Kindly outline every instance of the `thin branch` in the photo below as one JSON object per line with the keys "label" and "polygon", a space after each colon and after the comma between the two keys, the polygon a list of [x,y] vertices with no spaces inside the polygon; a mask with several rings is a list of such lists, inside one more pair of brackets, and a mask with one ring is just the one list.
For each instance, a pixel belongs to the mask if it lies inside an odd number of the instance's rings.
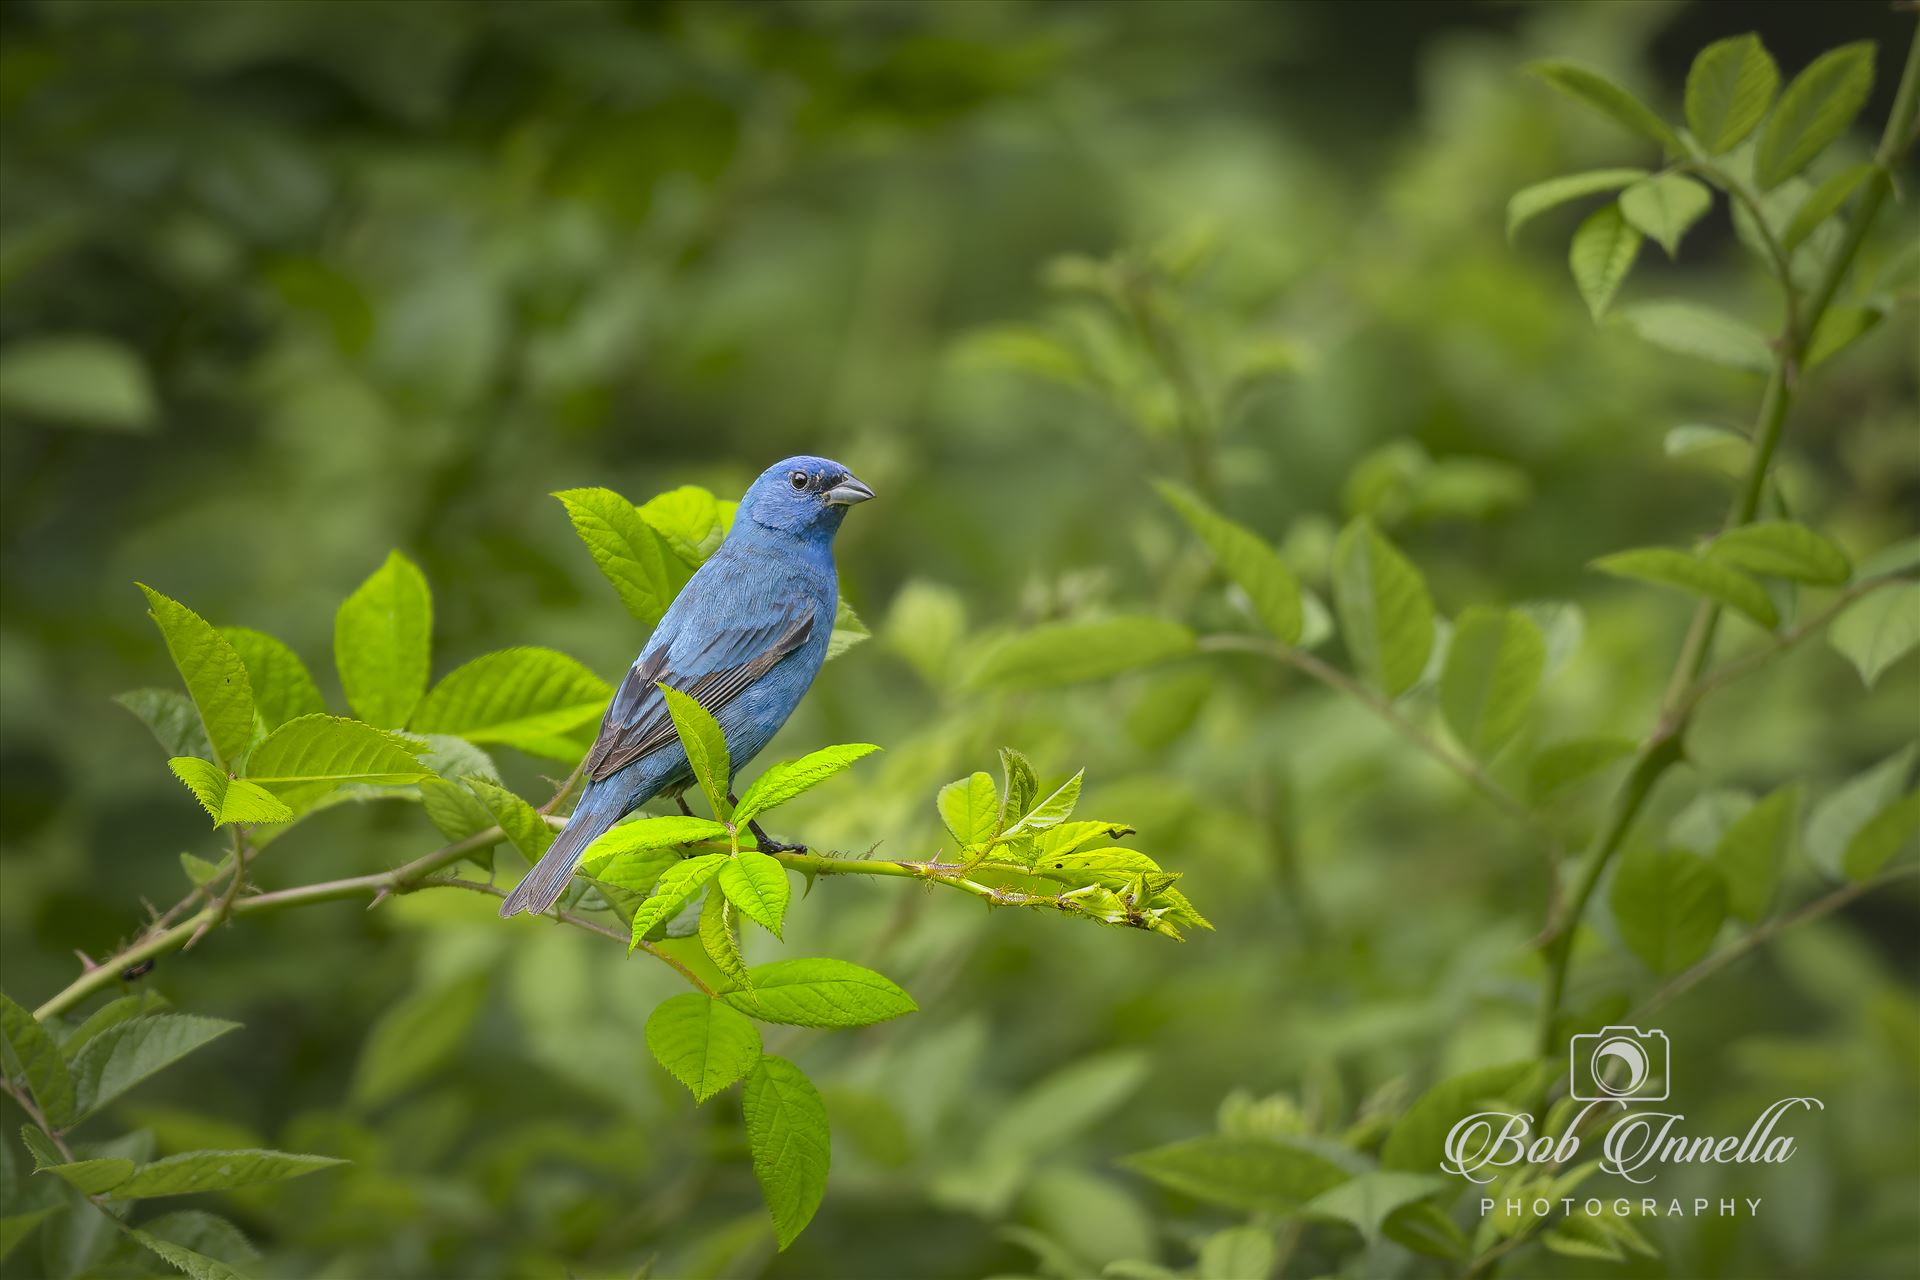
{"label": "thin branch", "polygon": [[1682,709],[1688,713],[1709,695],[1762,667],[1779,655],[1817,632],[1854,602],[1883,587],[1907,583],[1913,580],[1891,575],[1871,579],[1854,584],[1838,595],[1828,606],[1786,631],[1773,636],[1766,646],[1725,663],[1695,682],[1682,698]]}

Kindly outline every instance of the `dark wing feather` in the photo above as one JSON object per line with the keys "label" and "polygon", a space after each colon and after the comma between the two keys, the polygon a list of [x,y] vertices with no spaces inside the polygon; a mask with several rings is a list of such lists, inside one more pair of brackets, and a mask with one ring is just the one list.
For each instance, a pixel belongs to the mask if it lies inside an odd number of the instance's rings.
{"label": "dark wing feather", "polygon": [[714,715],[809,637],[814,623],[812,608],[803,600],[791,599],[774,608],[763,622],[718,631],[696,648],[676,639],[643,656],[629,672],[609,706],[599,735],[584,763],[588,778],[596,781],[675,741],[677,735],[658,684],[663,682],[686,693]]}

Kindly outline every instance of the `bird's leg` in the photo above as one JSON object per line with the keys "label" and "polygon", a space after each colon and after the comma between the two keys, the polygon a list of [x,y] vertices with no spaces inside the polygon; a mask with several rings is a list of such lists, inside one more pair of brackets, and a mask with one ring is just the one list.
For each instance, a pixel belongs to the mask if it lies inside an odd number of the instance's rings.
{"label": "bird's leg", "polygon": [[690,817],[694,816],[693,812],[684,797],[684,792],[679,792],[674,795],[674,799],[680,810],[683,815]]}
{"label": "bird's leg", "polygon": [[[809,850],[804,844],[792,844],[773,839],[762,829],[756,820],[750,819],[748,823],[749,829],[756,841],[760,851],[770,853],[788,852],[805,853]],[[739,798],[730,792],[728,796],[729,805],[737,806]]]}

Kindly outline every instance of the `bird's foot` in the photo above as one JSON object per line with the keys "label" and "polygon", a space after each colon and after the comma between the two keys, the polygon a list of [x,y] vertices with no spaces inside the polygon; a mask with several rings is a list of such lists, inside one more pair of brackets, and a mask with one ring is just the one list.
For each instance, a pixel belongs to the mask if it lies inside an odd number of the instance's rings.
{"label": "bird's foot", "polygon": [[806,845],[782,842],[772,838],[763,830],[755,820],[749,820],[748,826],[756,841],[760,851],[770,853],[788,852],[801,853],[809,852]]}

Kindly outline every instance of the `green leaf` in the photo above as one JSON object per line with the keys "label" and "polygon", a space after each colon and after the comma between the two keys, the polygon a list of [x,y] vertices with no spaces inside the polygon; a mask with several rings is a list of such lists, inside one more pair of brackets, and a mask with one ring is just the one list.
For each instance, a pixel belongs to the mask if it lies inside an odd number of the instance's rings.
{"label": "green leaf", "polygon": [[872,632],[843,597],[837,601],[835,620],[824,658],[827,662],[841,656],[850,649],[870,638]]}
{"label": "green leaf", "polygon": [[653,893],[634,912],[629,953],[638,947],[652,929],[677,915],[730,858],[725,854],[696,855],[681,861],[669,868],[659,877]]}
{"label": "green leaf", "polygon": [[1670,428],[1663,437],[1663,451],[1669,457],[1682,457],[1722,449],[1739,451],[1738,458],[1743,463],[1751,443],[1744,434],[1731,428],[1715,424],[1691,423]]}
{"label": "green leaf", "polygon": [[496,820],[488,809],[460,780],[470,778],[495,783],[500,781],[499,769],[485,751],[459,738],[442,735],[424,735],[429,745],[419,762],[439,776],[422,780],[419,786],[423,807],[432,822],[451,841],[464,840],[494,825]]}
{"label": "green leaf", "polygon": [[1433,646],[1435,630],[1433,605],[1426,584],[1416,568],[1365,518],[1349,523],[1336,540],[1331,568],[1336,606],[1345,642],[1356,666],[1368,680],[1390,697],[1397,697],[1420,679]]}
{"label": "green leaf", "polygon": [[1037,688],[1105,678],[1186,656],[1194,651],[1195,637],[1186,626],[1149,616],[1118,616],[1098,620],[1045,624],[1009,638],[987,652],[968,681],[974,687]]}
{"label": "green leaf", "polygon": [[548,648],[522,647],[486,654],[455,669],[434,686],[413,714],[410,726],[416,732],[455,735],[476,743],[503,743],[516,746],[561,735],[599,720],[612,694],[612,688],[571,657]]}
{"label": "green leaf", "polygon": [[133,1018],[109,1027],[83,1045],[71,1063],[76,1099],[76,1119],[86,1117],[139,1082],[213,1040],[239,1027],[238,1023],[190,1015],[165,1013]]}
{"label": "green leaf", "polygon": [[1472,1070],[1434,1084],[1394,1123],[1380,1151],[1381,1168],[1424,1174],[1439,1170],[1444,1154],[1446,1134],[1463,1116],[1491,1104],[1523,1100],[1552,1068],[1532,1061],[1518,1061]]}
{"label": "green leaf", "polygon": [[1799,172],[1846,130],[1867,100],[1873,84],[1875,47],[1869,40],[1841,46],[1822,55],[1800,72],[1785,90],[1761,134],[1755,156],[1755,181],[1762,192],[1770,189]]}
{"label": "green leaf", "polygon": [[17,1245],[27,1238],[39,1223],[56,1212],[59,1206],[51,1206],[7,1213],[0,1216],[0,1261],[4,1261]]}
{"label": "green leaf", "polygon": [[134,1017],[163,1010],[168,1006],[166,1000],[149,987],[136,995],[123,997],[103,1005],[76,1027],[65,1034],[61,1041],[61,1051],[70,1058],[85,1044],[107,1028]]}
{"label": "green leaf", "polygon": [[238,1264],[257,1260],[261,1255],[238,1227],[224,1218],[203,1211],[187,1210],[162,1215],[143,1224],[146,1233],[179,1247],[191,1250],[217,1263]]}
{"label": "green leaf", "polygon": [[789,1061],[774,1055],[761,1058],[745,1082],[742,1103],[755,1171],[774,1224],[779,1248],[785,1250],[808,1224],[823,1198],[830,1163],[831,1139],[827,1110],[819,1093],[801,1071]]}
{"label": "green leaf", "polygon": [[419,988],[385,1010],[368,1033],[354,1069],[351,1097],[362,1108],[372,1108],[386,1103],[429,1077],[457,1056],[484,1003],[487,989],[487,975],[477,974],[452,983]]}
{"label": "green leaf", "polygon": [[231,823],[277,823],[290,821],[294,816],[293,810],[279,798],[254,783],[230,778],[227,773],[212,762],[195,757],[176,757],[168,761],[170,770],[188,787],[213,819],[216,827]]}
{"label": "green leaf", "polygon": [[357,717],[379,727],[397,729],[405,725],[427,688],[432,630],[432,604],[428,584],[418,567],[394,550],[382,565],[345,600],[336,613],[334,640],[336,666],[348,702]]}
{"label": "green leaf", "polygon": [[57,1127],[64,1127],[74,1120],[76,1100],[75,1086],[59,1046],[29,1011],[4,994],[0,994],[0,1060],[9,1078],[23,1079],[47,1121]]}
{"label": "green leaf", "polygon": [[[730,512],[710,491],[695,485],[686,485],[657,495],[637,508],[637,514],[687,567],[696,568],[717,550],[731,525]],[[605,493],[605,490],[578,490],[573,493]]]}
{"label": "green leaf", "polygon": [[1870,689],[1887,669],[1920,645],[1920,583],[1904,583],[1875,590],[1846,607],[1829,625],[1828,637],[1830,644],[1853,664],[1865,685]]}
{"label": "green leaf", "polygon": [[668,549],[657,532],[627,499],[605,488],[580,488],[555,493],[595,562],[633,616],[649,626],[657,624],[674,595],[674,586],[667,568]]}
{"label": "green leaf", "polygon": [[235,1151],[195,1151],[172,1156],[141,1166],[132,1177],[111,1189],[114,1199],[138,1199],[226,1190],[294,1178],[347,1162],[333,1157],[266,1150],[243,1150]]}
{"label": "green leaf", "polygon": [[785,868],[779,860],[763,852],[743,849],[724,863],[718,872],[717,882],[725,897],[744,914],[778,937],[790,896],[790,886]]}
{"label": "green leaf", "polygon": [[1867,556],[1858,567],[1856,576],[1862,581],[1900,574],[1912,569],[1920,569],[1920,536],[1906,538],[1883,547]]}
{"label": "green leaf", "polygon": [[1024,754],[1012,748],[1002,747],[999,752],[1002,765],[1002,783],[999,800],[1000,810],[999,825],[1003,828],[1027,813],[1038,796],[1039,782],[1031,763]]}
{"label": "green leaf", "polygon": [[239,762],[253,739],[255,706],[244,662],[228,641],[191,609],[140,583],[170,654],[203,723],[216,762],[230,768]]}
{"label": "green leaf", "polygon": [[1717,843],[1712,856],[1726,883],[1729,912],[1737,918],[1753,925],[1765,916],[1773,900],[1793,833],[1801,796],[1798,785],[1789,785],[1776,790],[1728,824]]}
{"label": "green leaf", "polygon": [[1440,683],[1440,703],[1448,724],[1461,741],[1479,756],[1490,756],[1525,724],[1546,666],[1546,645],[1539,628],[1523,613],[1475,606],[1462,612],[1456,621]]}
{"label": "green leaf", "polygon": [[708,894],[702,906],[698,931],[703,949],[719,970],[739,989],[751,991],[752,980],[741,953],[740,942],[734,920],[734,908],[724,894]]}
{"label": "green leaf", "polygon": [[87,1196],[99,1195],[123,1183],[134,1173],[136,1166],[132,1160],[115,1157],[82,1160],[68,1163],[36,1164],[35,1172],[52,1174]]}
{"label": "green leaf", "polygon": [[1759,582],[1734,569],[1669,548],[1644,548],[1615,553],[1593,561],[1591,566],[1610,575],[1649,582],[1705,597],[1738,610],[1770,630],[1779,621],[1772,602]]}
{"label": "green leaf", "polygon": [[1877,173],[1877,165],[1866,163],[1852,166],[1832,174],[1811,191],[1801,203],[1781,236],[1781,248],[1790,254],[1846,203],[1856,188]]}
{"label": "green leaf", "polygon": [[159,409],[146,367],[139,353],[111,338],[87,334],[39,336],[17,340],[0,349],[0,409],[71,426],[120,431],[145,431],[151,429]]}
{"label": "green leaf", "polygon": [[1541,749],[1532,762],[1529,771],[1529,794],[1535,804],[1543,802],[1561,790],[1633,754],[1636,746],[1631,740],[1613,737],[1596,737],[1569,740],[1555,743]]}
{"label": "green leaf", "polygon": [[690,992],[667,999],[656,1007],[646,1023],[646,1042],[655,1059],[701,1103],[747,1074],[759,1061],[762,1051],[760,1033],[750,1020],[727,1005],[698,992]]}
{"label": "green leaf", "polygon": [[1047,1157],[1124,1106],[1145,1084],[1153,1067],[1147,1054],[1138,1050],[1110,1050],[1079,1059],[1047,1075],[997,1111],[978,1138],[979,1152],[990,1163],[1005,1159],[1035,1160]]}
{"label": "green leaf", "polygon": [[545,854],[556,834],[536,809],[524,799],[504,788],[477,778],[467,780],[466,785],[489,813],[519,853],[530,862],[536,862]]}
{"label": "green leaf", "polygon": [[691,696],[661,682],[658,686],[661,691],[691,767],[716,816],[724,820],[731,815],[731,806],[728,800],[731,778],[728,750],[722,730],[711,713]]}
{"label": "green leaf", "polygon": [[1833,879],[1845,878],[1847,856],[1856,836],[1881,812],[1905,791],[1919,746],[1910,744],[1840,785],[1813,807],[1805,833],[1805,849],[1810,861]]}
{"label": "green leaf", "polygon": [[[1245,1280],[1249,1277],[1269,1277],[1279,1256],[1270,1231],[1256,1227],[1242,1226],[1218,1231],[1207,1237],[1199,1246],[1196,1280]],[[1174,1277],[1179,1273],[1165,1272],[1166,1277]],[[1108,1276],[1116,1274],[1109,1268]]]}
{"label": "green leaf", "polygon": [[168,1240],[146,1230],[131,1230],[130,1236],[193,1280],[247,1280],[245,1274],[224,1262]]}
{"label": "green leaf", "polygon": [[1685,116],[1689,130],[1708,156],[1720,155],[1744,139],[1763,120],[1779,86],[1779,73],[1774,60],[1757,35],[1750,33],[1714,41],[1696,56],[1686,81]]}
{"label": "green leaf", "polygon": [[1627,854],[1616,869],[1609,899],[1616,925],[1627,947],[1658,974],[1673,973],[1690,965],[1707,954],[1728,912],[1728,889],[1716,864],[1684,850],[1637,849]]}
{"label": "green leaf", "polygon": [[1675,353],[1756,373],[1770,373],[1774,357],[1765,337],[1739,321],[1706,307],[1675,300],[1656,300],[1623,308],[1617,320],[1642,340]]}
{"label": "green leaf", "polygon": [[617,858],[710,840],[726,840],[729,834],[725,825],[711,820],[688,816],[673,815],[645,818],[614,827],[591,843],[583,854],[581,864],[583,869],[595,874]]}
{"label": "green leaf", "polygon": [[998,834],[1001,808],[998,792],[990,775],[984,772],[975,772],[968,777],[946,784],[937,795],[937,809],[946,828],[962,849],[976,848],[985,844]]}
{"label": "green leaf", "polygon": [[244,627],[222,627],[220,633],[240,655],[248,676],[256,711],[263,729],[269,732],[290,720],[325,710],[325,703],[308,669],[296,653],[283,642],[264,632]]}
{"label": "green leaf", "polygon": [[290,721],[276,729],[251,752],[243,776],[248,781],[271,792],[298,811],[342,785],[394,786],[415,783],[432,776],[416,757],[424,745],[352,719],[317,713]]}
{"label": "green leaf", "polygon": [[1624,188],[1649,176],[1648,170],[1636,168],[1614,168],[1560,176],[1522,189],[1510,198],[1507,208],[1507,235],[1510,242],[1524,224],[1540,214],[1567,202],[1586,196]]}
{"label": "green leaf", "polygon": [[1879,325],[1885,313],[1879,306],[1837,305],[1828,308],[1815,328],[1802,359],[1802,368],[1809,371],[1828,361]]}
{"label": "green leaf", "polygon": [[1676,155],[1685,155],[1685,148],[1669,126],[1650,109],[1603,74],[1577,63],[1564,60],[1545,60],[1530,64],[1529,70],[1561,92],[1596,108],[1637,134],[1661,145],[1664,151]]}
{"label": "green leaf", "polygon": [[1002,834],[1010,837],[1032,835],[1053,828],[1070,818],[1076,806],[1082,789],[1084,769],[1074,775],[1048,796],[1036,804],[1023,816]]}
{"label": "green leaf", "polygon": [[194,756],[212,760],[212,748],[196,707],[186,695],[174,689],[136,689],[115,696],[113,700],[143,722],[168,756]]}
{"label": "green leaf", "polygon": [[1121,1158],[1120,1165],[1178,1192],[1212,1203],[1248,1211],[1286,1215],[1348,1178],[1348,1171],[1324,1156],[1302,1147],[1265,1138],[1210,1135],[1179,1141]]}
{"label": "green leaf", "polygon": [[1763,521],[1740,526],[1718,536],[1704,548],[1705,558],[1749,573],[1823,585],[1835,585],[1846,582],[1852,574],[1852,565],[1842,549],[1823,535],[1803,525],[1789,521]]}
{"label": "green leaf", "polygon": [[1676,254],[1680,240],[1687,230],[1711,209],[1712,193],[1701,183],[1680,175],[1664,174],[1637,183],[1623,192],[1619,199],[1620,212],[1629,224],[1661,245],[1671,257]]}
{"label": "green leaf", "polygon": [[1605,314],[1615,294],[1636,260],[1644,237],[1627,220],[1616,202],[1604,206],[1588,216],[1576,230],[1570,244],[1569,265],[1581,294],[1596,322]]}
{"label": "green leaf", "polygon": [[1215,513],[1197,495],[1179,486],[1160,481],[1155,488],[1200,539],[1226,576],[1244,593],[1256,618],[1283,644],[1294,645],[1300,640],[1303,623],[1300,587],[1291,570],[1272,547],[1252,531]]}
{"label": "green leaf", "polygon": [[1910,791],[1881,810],[1858,829],[1848,842],[1841,860],[1842,869],[1848,878],[1858,881],[1869,879],[1920,831],[1920,791]]}
{"label": "green leaf", "polygon": [[1400,1208],[1449,1188],[1448,1180],[1438,1175],[1392,1170],[1372,1170],[1360,1174],[1323,1192],[1305,1205],[1301,1211],[1304,1216],[1330,1218],[1353,1225],[1370,1245],[1379,1240],[1386,1219]]}
{"label": "green leaf", "polygon": [[846,961],[830,958],[810,958],[779,961],[749,969],[753,992],[729,992],[720,997],[739,1010],[763,1021],[810,1027],[848,1027],[865,1026],[916,1011],[918,1007],[907,993],[883,975]]}
{"label": "green leaf", "polygon": [[848,768],[856,761],[882,748],[872,744],[842,744],[821,749],[796,760],[780,762],[766,769],[745,792],[734,814],[735,825],[742,825],[761,814],[787,802]]}

